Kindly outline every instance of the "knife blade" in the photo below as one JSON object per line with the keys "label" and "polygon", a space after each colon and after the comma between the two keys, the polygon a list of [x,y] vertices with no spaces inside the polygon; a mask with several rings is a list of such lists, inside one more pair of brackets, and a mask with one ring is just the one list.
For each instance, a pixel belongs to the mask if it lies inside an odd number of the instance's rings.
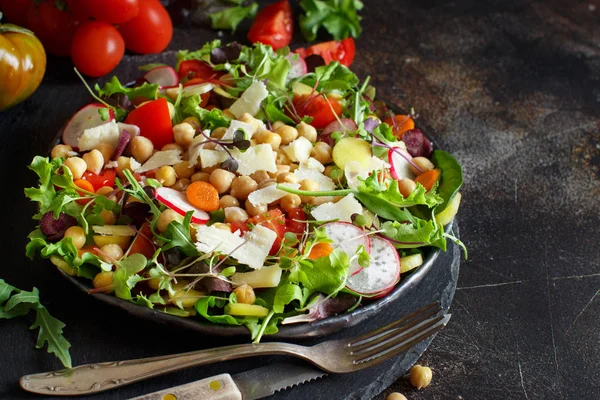
{"label": "knife blade", "polygon": [[250,370],[232,376],[226,373],[207,378],[186,384],[147,394],[129,400],[254,400],[269,396],[278,391],[289,389],[293,387],[326,376],[325,372],[311,366],[286,363],[274,363],[269,365]]}

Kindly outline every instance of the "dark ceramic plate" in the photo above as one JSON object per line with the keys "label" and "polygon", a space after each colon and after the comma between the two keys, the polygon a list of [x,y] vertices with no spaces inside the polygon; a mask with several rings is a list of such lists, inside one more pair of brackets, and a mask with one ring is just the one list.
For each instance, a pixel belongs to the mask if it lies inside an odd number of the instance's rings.
{"label": "dark ceramic plate", "polygon": [[[438,262],[438,257],[443,250],[435,248],[429,248],[424,254],[424,261],[423,265],[402,277],[396,287],[385,297],[372,301],[368,301],[363,305],[350,312],[336,315],[315,322],[285,325],[280,325],[278,333],[266,336],[265,339],[275,338],[280,339],[304,339],[329,335],[360,323],[378,314],[387,309],[420,281]],[[178,317],[131,303],[108,294],[95,293],[91,295],[104,302],[121,309],[134,316],[147,319],[174,327],[195,331],[202,334],[218,336],[249,336],[249,330],[243,326],[218,325],[194,317],[188,318]],[[71,276],[58,269],[62,274],[77,287],[86,293],[92,288],[91,281],[86,279]],[[433,138],[426,133],[427,137],[433,142],[435,148],[440,148]],[[52,143],[56,144],[60,139],[61,131]],[[392,107],[399,114],[404,112],[398,107]],[[454,224],[453,220],[446,228],[451,229]]]}

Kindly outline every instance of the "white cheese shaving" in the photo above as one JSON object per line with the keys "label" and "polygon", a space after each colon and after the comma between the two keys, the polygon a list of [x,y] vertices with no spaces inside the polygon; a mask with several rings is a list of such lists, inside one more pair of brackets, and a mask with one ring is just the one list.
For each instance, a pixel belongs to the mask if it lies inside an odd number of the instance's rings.
{"label": "white cheese shaving", "polygon": [[316,220],[319,221],[336,220],[348,222],[352,222],[351,215],[356,213],[361,214],[363,211],[362,205],[355,199],[352,192],[336,203],[331,202],[325,203],[312,209],[311,213]]}
{"label": "white cheese shaving", "polygon": [[137,171],[141,173],[167,165],[171,166],[178,163],[182,161],[181,154],[180,150],[166,150],[164,151],[159,151],[152,155]]}
{"label": "white cheese shaving", "polygon": [[[288,195],[289,193],[284,191],[277,188],[275,184],[255,191],[251,193],[248,197],[248,199],[253,206],[267,205]],[[282,186],[288,187],[293,189],[297,189],[301,186],[298,184],[283,184]]]}
{"label": "white cheese shaving", "polygon": [[287,146],[283,148],[288,157],[291,161],[298,162],[306,162],[310,157],[311,152],[313,148],[313,144],[309,140],[304,137],[299,137],[292,142]]}
{"label": "white cheese shaving", "polygon": [[239,98],[229,107],[229,111],[234,114],[236,118],[241,117],[244,113],[248,113],[254,117],[260,109],[262,101],[269,95],[265,84],[261,81],[254,81]]}
{"label": "white cheese shaving", "polygon": [[272,147],[268,144],[260,144],[251,147],[243,153],[236,149],[232,150],[232,155],[238,162],[238,168],[236,172],[241,175],[249,175],[259,170],[263,170],[267,172],[276,172],[277,170],[275,153],[273,152]]}
{"label": "white cheese shaving", "polygon": [[241,130],[245,133],[244,137],[248,140],[252,138],[256,130],[255,125],[236,120],[232,120],[230,125],[228,129],[221,139],[222,140],[233,140],[235,131]]}
{"label": "white cheese shaving", "polygon": [[259,225],[255,226],[253,230],[244,234],[244,236],[240,237],[240,230],[232,233],[212,226],[201,225],[197,227],[197,241],[196,246],[199,251],[206,253],[211,253],[217,251],[223,254],[228,254],[242,264],[246,264],[252,268],[259,269],[263,266],[266,258],[277,236],[275,232],[269,229]]}
{"label": "white cheese shaving", "polygon": [[314,169],[310,169],[300,166],[295,172],[294,170],[294,175],[301,181],[304,179],[311,179],[318,183],[319,187],[319,191],[323,191],[334,190],[336,187],[332,179],[324,175],[320,172]]}
{"label": "white cheese shaving", "polygon": [[140,133],[140,129],[138,126],[131,124],[127,124],[119,122],[120,123],[117,123],[119,130],[120,134],[121,133],[126,130],[131,136],[131,138],[132,138],[139,135]]}
{"label": "white cheese shaving", "polygon": [[78,145],[79,151],[87,151],[96,148],[99,144],[104,143],[111,144],[115,149],[119,142],[120,133],[118,125],[115,120],[109,122],[89,129],[85,129],[82,135],[78,139]]}
{"label": "white cheese shaving", "polygon": [[299,167],[303,169],[310,169],[315,170],[319,172],[324,172],[325,168],[319,161],[312,157],[311,157],[306,160],[307,161],[301,163]]}
{"label": "white cheese shaving", "polygon": [[[192,142],[189,147],[188,152],[188,160],[190,167],[195,166],[199,157],[200,157],[200,153],[202,149],[202,145],[207,139],[202,133],[193,138]],[[210,130],[204,130],[203,133],[208,136],[210,136]]]}
{"label": "white cheese shaving", "polygon": [[138,172],[142,166],[141,163],[140,163],[132,157],[130,157],[130,169],[135,172]]}
{"label": "white cheese shaving", "polygon": [[203,169],[211,167],[217,165],[226,160],[229,156],[225,151],[221,150],[212,150],[200,148],[199,151],[200,164]]}

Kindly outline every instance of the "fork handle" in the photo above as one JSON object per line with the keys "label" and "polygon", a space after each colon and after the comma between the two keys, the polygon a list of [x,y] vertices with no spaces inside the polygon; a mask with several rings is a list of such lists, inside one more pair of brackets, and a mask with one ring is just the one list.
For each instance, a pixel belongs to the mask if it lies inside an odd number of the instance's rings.
{"label": "fork handle", "polygon": [[308,348],[288,343],[279,343],[274,342],[268,343],[235,345],[171,355],[133,360],[80,365],[74,368],[23,376],[20,380],[20,385],[24,390],[39,394],[58,396],[78,396],[96,393],[116,388],[149,378],[190,367],[246,357],[269,355],[290,355],[306,359]]}

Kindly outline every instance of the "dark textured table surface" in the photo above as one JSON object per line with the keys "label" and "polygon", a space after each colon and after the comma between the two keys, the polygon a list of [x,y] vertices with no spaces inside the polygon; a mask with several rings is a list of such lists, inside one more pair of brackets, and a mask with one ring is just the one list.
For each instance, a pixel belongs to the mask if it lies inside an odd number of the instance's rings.
{"label": "dark textured table surface", "polygon": [[[367,1],[364,9],[363,34],[357,42],[357,56],[353,67],[362,78],[370,74],[381,95],[404,108],[414,107],[442,147],[454,153],[464,166],[465,181],[460,219],[461,237],[470,249],[469,260],[462,263],[449,326],[437,336],[420,361],[435,370],[431,387],[415,392],[402,376],[384,392],[401,391],[410,399],[600,399],[600,77],[600,1],[498,1],[489,0],[423,1]],[[151,356],[194,347],[179,343],[184,340],[206,344],[207,339],[136,321],[121,325],[123,315],[80,294],[44,262],[31,262],[24,257],[25,236],[35,224],[28,218],[35,210],[23,196],[23,187],[35,183],[26,166],[34,155],[44,152],[59,127],[88,97],[66,60],[51,59],[47,75],[40,89],[24,103],[0,115],[2,195],[0,199],[3,227],[0,244],[4,258],[0,277],[25,290],[37,285],[45,303],[55,316],[68,323],[65,333],[74,345],[72,351],[75,363],[99,361],[115,343],[126,348],[127,357]],[[0,322],[0,399],[17,397],[16,376],[60,367],[52,356],[33,349],[33,335],[26,330],[30,321],[24,318]],[[157,56],[128,55],[114,73],[133,79],[136,64],[174,60],[174,49],[198,47],[217,33],[198,27],[179,26],[168,52]]]}

